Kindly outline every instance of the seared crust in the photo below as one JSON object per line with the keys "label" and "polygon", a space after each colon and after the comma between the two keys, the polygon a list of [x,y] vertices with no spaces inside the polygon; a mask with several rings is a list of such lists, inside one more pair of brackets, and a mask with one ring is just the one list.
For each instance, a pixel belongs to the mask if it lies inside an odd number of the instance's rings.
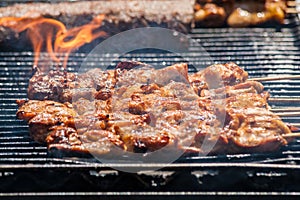
{"label": "seared crust", "polygon": [[226,24],[233,27],[242,27],[253,26],[263,24],[267,22],[272,22],[283,23],[284,17],[285,19],[286,1],[284,0],[197,0],[194,8],[196,13],[194,14],[196,23],[201,26],[212,27],[218,27]]}
{"label": "seared crust", "polygon": [[47,136],[50,129],[54,126],[60,125],[65,126],[74,127],[75,123],[74,119],[78,116],[75,110],[68,104],[62,104],[57,102],[51,101],[46,101],[30,100],[21,106],[17,112],[17,117],[24,120],[28,122],[31,135],[36,141],[40,142],[44,142]]}
{"label": "seared crust", "polygon": [[[283,135],[291,132],[288,126],[283,123],[280,118],[270,111],[267,101],[269,94],[263,91],[262,83],[247,80],[248,75],[244,70],[233,63],[214,65],[197,74],[188,75],[187,64],[178,64],[157,70],[141,63],[119,63],[115,70],[107,71],[95,69],[78,76],[78,80],[62,82],[67,85],[73,85],[74,92],[69,88],[61,90],[59,101],[66,101],[62,96],[69,96],[73,103],[60,103],[48,100],[38,101],[39,100],[17,101],[20,107],[17,113],[18,118],[28,121],[31,134],[36,140],[41,142],[45,141],[50,149],[59,149],[60,151],[85,153],[90,152],[98,154],[112,154],[114,147],[126,151],[143,153],[155,151],[166,146],[189,152],[217,154],[224,153],[258,152],[273,151],[288,143]],[[52,91],[50,85],[61,79],[56,73],[46,75],[51,84],[45,83],[39,91]],[[110,95],[100,98],[96,94],[104,89]],[[31,81],[30,91],[34,91],[34,81],[39,80],[35,77]],[[58,98],[48,94],[47,98]],[[66,73],[61,76],[71,76]],[[54,81],[50,81],[54,75]]]}

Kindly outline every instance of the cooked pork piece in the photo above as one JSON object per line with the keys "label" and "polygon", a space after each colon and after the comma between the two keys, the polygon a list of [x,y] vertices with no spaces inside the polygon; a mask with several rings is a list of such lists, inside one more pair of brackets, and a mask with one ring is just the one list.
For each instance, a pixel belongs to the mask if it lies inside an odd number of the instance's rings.
{"label": "cooked pork piece", "polygon": [[86,73],[78,75],[71,73],[63,71],[52,70],[48,72],[36,72],[30,80],[28,90],[28,99],[45,100],[52,100],[60,102],[70,102],[73,100],[81,98],[81,97],[90,98],[90,97],[103,100],[107,100],[111,97],[111,93],[115,83],[114,71],[102,71],[99,67]]}
{"label": "cooked pork piece", "polygon": [[283,145],[287,144],[287,140],[282,135],[287,134],[291,132],[287,125],[282,122],[278,116],[269,111],[269,106],[267,103],[268,93],[264,92],[260,93],[242,93],[226,98],[225,105],[207,106],[213,104],[214,100],[207,99],[204,101],[203,99],[199,101],[202,106],[205,105],[208,110],[216,109],[215,113],[218,117],[218,113],[227,117],[219,119],[219,121],[224,120],[221,129],[220,126],[215,128],[215,133],[210,135],[205,132],[200,131],[195,138],[195,147],[201,147],[204,142],[204,138],[209,136],[209,144],[214,144],[213,149],[209,149],[208,153],[212,154],[221,153],[228,153],[257,152],[274,151]]}
{"label": "cooked pork piece", "polygon": [[[203,121],[199,119],[199,114],[191,114],[191,110],[197,113],[197,103],[196,101],[198,97],[191,88],[187,76],[187,66],[178,64],[173,66],[158,70],[153,70],[145,69],[145,74],[148,75],[148,82],[144,77],[136,76],[136,72],[143,69],[131,70],[124,73],[126,80],[131,80],[123,82],[124,78],[119,78],[121,85],[117,82],[115,90],[116,96],[112,101],[113,120],[110,120],[112,132],[120,135],[126,146],[128,151],[136,151],[140,152],[147,151],[154,151],[168,145],[176,145],[177,149],[181,149],[188,148],[193,141],[199,123]],[[142,75],[141,71],[137,73]]]}
{"label": "cooked pork piece", "polygon": [[268,0],[262,1],[253,0],[249,1],[236,1],[235,9],[233,11],[228,18],[227,22],[229,26],[238,27],[243,27],[256,25],[264,23],[270,21],[276,21],[282,24],[285,17],[285,14],[286,4],[285,0]]}
{"label": "cooked pork piece", "polygon": [[286,0],[198,0],[194,8],[195,10],[195,20],[199,25],[204,26],[214,26],[214,27],[223,25],[227,23],[229,26],[236,27],[243,27],[257,25],[265,23],[270,21],[274,21],[282,23],[285,17],[286,4]]}
{"label": "cooked pork piece", "polygon": [[231,119],[228,125],[230,134],[228,137],[231,148],[229,148],[229,152],[233,152],[240,151],[236,149],[243,149],[243,152],[261,152],[266,150],[273,151],[277,149],[281,146],[287,144],[287,141],[282,137],[282,133],[286,134],[290,132],[289,128],[281,121],[279,117],[264,108],[243,108],[241,109],[232,109],[228,110],[229,115]]}
{"label": "cooked pork piece", "polygon": [[28,93],[28,98],[30,99],[43,100],[52,100],[60,102],[70,101],[72,97],[68,97],[68,95],[63,95],[64,91],[69,89],[73,89],[75,84],[73,83],[75,82],[77,78],[75,74],[62,71],[58,71],[54,70],[56,71],[44,72],[36,72],[30,80],[29,82]]}
{"label": "cooked pork piece", "polygon": [[[156,151],[164,147],[170,147],[181,151],[213,154],[272,151],[288,143],[283,135],[291,132],[288,126],[283,123],[280,118],[270,111],[267,101],[269,94],[263,91],[263,87],[260,83],[253,81],[247,81],[248,74],[234,63],[214,65],[197,74],[187,75],[187,64],[178,64],[158,70],[144,64],[125,62],[118,65],[115,70],[105,71],[94,69],[78,76],[77,80],[73,82],[68,79],[61,88],[58,98],[62,103],[46,100],[52,97],[50,92],[44,95],[44,99],[24,101],[18,101],[20,107],[17,113],[18,118],[28,121],[31,135],[38,141],[47,143],[49,149],[54,150],[79,153],[114,154],[116,148],[127,151],[143,153]],[[43,84],[43,88],[38,91],[51,91],[59,81],[64,79],[57,74],[64,76],[71,76],[67,74],[51,72],[51,76],[38,74],[39,78],[32,79],[29,91],[35,91],[36,80],[55,80]],[[104,89],[110,94],[103,98],[97,98],[96,93]],[[60,98],[65,94],[72,94],[67,98]],[[88,90],[90,95],[81,94]],[[71,99],[71,103],[67,102]]]}
{"label": "cooked pork piece", "polygon": [[267,102],[267,100],[269,97],[269,93],[265,92],[261,92],[263,93],[241,93],[237,95],[226,98],[226,107],[231,108],[229,109],[242,108],[248,108],[246,107],[255,108],[265,108],[268,110],[269,110],[269,106]]}
{"label": "cooked pork piece", "polygon": [[[162,85],[166,84],[165,80],[176,80],[180,81],[182,80],[188,83],[188,72],[187,65],[183,63],[174,65],[165,69],[157,70],[157,71],[152,68],[147,67],[147,65],[137,62],[120,62],[115,70],[104,71],[98,68],[94,69],[82,74],[76,75],[73,73],[62,71],[52,70],[48,72],[41,72],[37,71],[29,81],[28,94],[28,99],[43,100],[52,100],[60,102],[71,102],[82,97],[103,100],[110,99],[115,86],[118,87],[125,86],[133,82],[147,85],[147,83],[152,82]],[[137,69],[129,73],[127,73],[130,69],[136,67]]]}
{"label": "cooked pork piece", "polygon": [[243,83],[242,83],[232,86],[227,86],[214,89],[204,89],[198,92],[199,96],[204,97],[208,97],[216,99],[220,99],[232,96],[236,96],[240,94],[249,93],[261,93],[263,90],[263,86],[261,83],[254,81],[247,81]]}
{"label": "cooked pork piece", "polygon": [[49,145],[49,149],[54,148],[62,149],[65,151],[71,151],[84,153],[91,152],[96,152],[100,154],[109,152],[111,148],[108,148],[113,145],[123,148],[123,142],[119,140],[119,137],[110,132],[104,130],[106,126],[105,118],[100,119],[99,115],[93,115],[89,117],[86,113],[80,117],[70,104],[63,104],[47,100],[41,101],[31,100],[27,102],[19,101],[20,107],[17,113],[17,117],[27,121],[29,125],[29,129],[32,136],[36,141],[44,143],[45,141]]}
{"label": "cooked pork piece", "polygon": [[248,77],[248,73],[234,63],[228,63],[224,64],[216,64],[211,66],[207,68],[202,71],[195,73],[189,76],[189,80],[193,87],[195,92],[200,96],[201,96],[201,91],[210,89],[211,90],[215,88],[220,88],[228,86],[236,85],[236,84],[245,82],[246,81]]}
{"label": "cooked pork piece", "polygon": [[244,94],[240,94],[236,96],[228,98],[226,106],[227,116],[229,116],[229,123],[226,124],[224,128],[230,130],[229,143],[233,144],[229,150],[229,152],[234,152],[239,151],[242,149],[246,152],[259,152],[264,151],[268,149],[272,151],[279,148],[281,146],[287,144],[287,141],[281,136],[291,132],[287,125],[282,122],[280,118],[273,113],[269,111],[269,107],[267,103],[268,93],[262,93],[258,94],[254,93],[246,93]]}
{"label": "cooked pork piece", "polygon": [[195,13],[195,21],[201,25],[206,26],[210,26],[215,27],[220,26],[225,24],[226,22],[227,17],[233,9],[234,7],[235,0],[196,0],[196,3],[194,7]]}
{"label": "cooked pork piece", "polygon": [[62,126],[55,126],[51,128],[45,141],[48,145],[49,151],[61,151],[62,153],[81,154],[86,154],[90,153],[100,155],[111,153],[115,153],[118,151],[113,151],[115,147],[124,150],[123,143],[119,138],[119,136],[114,134],[111,132],[99,129],[88,130],[81,134],[78,133],[74,128]]}
{"label": "cooked pork piece", "polygon": [[28,122],[31,135],[36,141],[40,142],[44,142],[47,135],[51,127],[58,125],[74,127],[75,123],[74,118],[78,116],[78,115],[74,110],[70,104],[63,104],[52,101],[43,101],[31,100],[27,102],[20,101],[18,102],[20,107],[17,113],[17,117],[24,120]]}

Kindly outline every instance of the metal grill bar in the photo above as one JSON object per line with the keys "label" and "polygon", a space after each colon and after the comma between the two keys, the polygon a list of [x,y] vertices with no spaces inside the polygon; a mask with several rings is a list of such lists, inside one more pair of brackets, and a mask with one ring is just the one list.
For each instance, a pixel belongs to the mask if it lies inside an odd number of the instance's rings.
{"label": "metal grill bar", "polygon": [[[48,153],[45,145],[34,142],[29,136],[27,123],[16,120],[15,113],[17,109],[16,99],[25,99],[34,56],[34,52],[0,52],[0,179],[0,192],[31,191],[62,191],[62,184],[70,185],[69,191],[104,191],[112,190],[121,191],[134,191],[141,189],[171,191],[181,190],[186,193],[170,193],[170,195],[188,194],[189,191],[210,191],[218,188],[219,193],[229,194],[227,185],[238,191],[249,191],[253,190],[266,191],[288,191],[299,191],[298,182],[300,166],[300,139],[296,140],[276,153],[266,153],[208,156],[191,156],[180,159],[166,168],[161,170],[165,177],[147,174],[147,170],[154,166],[165,166],[164,164],[150,163],[138,165],[145,170],[140,176],[124,174],[117,172],[117,176],[106,171],[119,164],[102,164],[92,158],[52,158]],[[202,55],[200,45],[208,52],[214,62],[221,63],[232,61],[243,67],[249,73],[250,77],[258,77],[288,75],[300,75],[300,30],[299,21],[295,15],[290,15],[283,26],[274,27],[244,28],[240,29],[230,28],[206,29],[193,29],[189,36],[198,43],[191,42],[190,51],[182,56],[187,59],[192,72],[194,66],[202,68],[213,63]],[[300,80],[287,81],[280,80],[264,82],[265,89],[270,92],[273,98],[300,98]],[[170,65],[177,62],[183,62],[187,60],[170,53],[131,53],[120,57],[137,60],[151,64],[160,65]],[[68,67],[68,71],[76,72],[88,53],[80,51],[71,55]],[[89,61],[91,66],[106,67],[111,65],[111,55],[101,58],[97,55],[92,55]],[[275,108],[300,107],[296,104],[277,103],[271,105]],[[285,122],[299,123],[300,116],[282,118]],[[241,179],[255,184],[249,186],[245,183],[235,182],[234,176],[237,176],[237,170]],[[176,176],[184,180],[185,176],[196,182],[176,183]],[[275,180],[285,181],[286,186],[280,187]],[[123,164],[123,167],[137,167],[137,164]],[[134,185],[136,188],[128,188],[127,185]],[[189,188],[197,184],[199,188]],[[7,196],[13,195],[17,193],[7,193]],[[190,194],[201,195],[201,192]],[[13,182],[9,177],[13,176]],[[6,196],[1,192],[0,196]],[[170,182],[169,187],[165,186]],[[203,195],[210,195],[207,192]],[[53,193],[54,196],[60,193]],[[263,186],[259,185],[263,181]],[[16,182],[21,184],[16,186]],[[83,195],[89,194],[84,192]],[[89,193],[97,195],[101,194]]]}
{"label": "metal grill bar", "polygon": [[[300,61],[299,56],[299,36],[296,22],[291,18],[289,22],[279,30],[273,28],[235,29],[230,28],[210,29],[196,29],[192,31],[191,37],[201,45],[208,52],[215,62],[224,62],[233,61],[244,67],[248,72],[251,77],[287,75],[298,75]],[[27,129],[27,125],[15,120],[15,114],[17,107],[14,100],[25,98],[28,82],[31,75],[31,70],[34,54],[31,52],[0,52],[0,102],[2,106],[0,113],[0,156],[1,154],[0,163],[10,162],[15,163],[40,162],[44,162],[47,155],[47,151],[45,147],[32,141],[28,135]],[[272,97],[289,97],[300,98],[300,93],[299,80],[294,80],[287,83],[284,81],[271,81],[264,84],[266,90],[270,91]],[[143,54],[132,54],[123,56],[124,58],[140,60],[152,64],[170,65],[176,62],[183,62],[182,58],[178,58],[172,54],[164,53],[145,53]],[[211,64],[210,61],[202,61],[198,46],[195,45],[190,48],[191,52],[183,55],[188,58],[189,64],[193,66],[203,66]],[[278,160],[289,162],[284,158],[277,158],[273,160],[269,157],[257,155],[240,155],[235,158],[237,162],[247,162],[255,157],[256,161],[262,162],[273,163]],[[87,55],[86,53],[75,53],[70,56],[68,71],[76,71]],[[105,58],[95,55],[91,61],[106,67],[110,65],[110,57]],[[282,117],[287,122],[295,123],[299,121],[300,117]],[[203,160],[213,162],[223,162],[219,157],[210,157]],[[299,145],[297,141],[289,146],[288,149],[298,149]],[[282,108],[292,105],[285,105],[276,104],[272,105]],[[194,158],[193,160],[199,162],[202,158]],[[289,151],[284,151],[286,156]]]}

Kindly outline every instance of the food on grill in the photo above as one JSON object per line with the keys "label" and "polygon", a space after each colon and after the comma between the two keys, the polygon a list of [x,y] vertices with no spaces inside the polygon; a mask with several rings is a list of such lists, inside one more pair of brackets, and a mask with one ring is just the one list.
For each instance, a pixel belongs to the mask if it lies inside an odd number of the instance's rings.
{"label": "food on grill", "polygon": [[193,21],[193,10],[194,0],[150,0],[132,0],[128,1],[120,0],[114,0],[112,1],[80,1],[70,2],[48,3],[19,3],[4,7],[0,7],[0,42],[6,39],[9,40],[17,36],[20,36],[11,31],[10,27],[19,23],[36,19],[40,19],[42,17],[50,19],[54,19],[64,24],[69,29],[73,27],[81,26],[89,23],[100,15],[105,15],[102,27],[98,27],[109,35],[113,35],[120,32],[134,28],[152,26],[159,26],[177,30],[183,32],[188,32]]}
{"label": "food on grill", "polygon": [[195,7],[195,21],[199,24],[203,26],[220,26],[226,24],[230,26],[237,27],[243,27],[256,25],[261,24],[272,21],[283,23],[284,17],[285,19],[286,1],[284,0],[197,0]]}
{"label": "food on grill", "polygon": [[[107,99],[111,96],[110,91],[115,83],[113,71],[102,71],[99,69],[95,69],[83,74],[77,77],[75,74],[62,71],[56,71],[56,70],[48,72],[36,72],[29,82],[28,93],[28,98],[31,99],[43,100],[45,99],[52,100],[60,102],[71,102],[73,97],[74,98],[82,96],[87,96],[91,95],[98,99],[102,99],[103,100]],[[83,88],[80,90],[74,90],[77,88]]]}
{"label": "food on grill", "polygon": [[20,107],[17,113],[17,117],[28,122],[31,135],[38,141],[47,143],[50,151],[57,149],[61,152],[68,152],[105,154],[121,153],[117,150],[133,152],[151,152],[163,148],[177,149],[185,152],[218,154],[230,153],[274,151],[288,142],[283,136],[291,132],[278,116],[271,112],[267,102],[269,96],[260,83],[247,80],[248,74],[234,63],[212,65],[201,72],[189,75],[187,64],[178,64],[161,69],[155,69],[145,64],[137,62],[120,62],[114,70],[103,71],[99,69],[93,69],[83,74],[77,75],[68,72],[50,71],[48,75],[44,72],[37,72],[30,81],[28,95],[31,100],[18,102]]}
{"label": "food on grill", "polygon": [[[129,1],[117,0],[111,1],[84,1],[49,3],[18,3],[4,7],[0,7],[0,41],[15,48],[19,46],[26,49],[26,39],[21,32],[24,31],[20,26],[32,27],[34,25],[27,26],[26,24],[36,21],[48,21],[44,25],[51,22],[48,20],[57,20],[56,22],[51,21],[54,28],[61,27],[60,23],[66,26],[67,29],[86,25],[94,22],[92,32],[101,30],[109,36],[127,30],[138,27],[157,26],[173,29],[187,33],[192,27],[196,26],[217,27],[225,24],[236,27],[242,27],[256,25],[271,21],[282,23],[285,16],[286,4],[286,0],[196,0],[154,0],[150,1],[146,0],[131,0]],[[99,23],[99,16],[104,16],[103,23]],[[50,26],[41,28],[40,32],[48,28]],[[39,30],[36,27],[33,32]],[[34,26],[38,25],[37,22]],[[18,45],[15,45],[16,41]]]}
{"label": "food on grill", "polygon": [[234,2],[233,0],[197,0],[195,5],[194,8],[195,11],[194,18],[197,25],[209,27],[218,27],[224,25],[225,25],[226,21],[227,18],[233,8]]}
{"label": "food on grill", "polygon": [[44,142],[50,128],[57,125],[61,124],[65,124],[67,126],[74,126],[74,118],[78,115],[71,105],[58,103],[53,101],[36,101],[34,100],[27,102],[21,100],[17,102],[20,107],[17,114],[18,118],[28,121],[30,132],[35,140],[39,142]]}

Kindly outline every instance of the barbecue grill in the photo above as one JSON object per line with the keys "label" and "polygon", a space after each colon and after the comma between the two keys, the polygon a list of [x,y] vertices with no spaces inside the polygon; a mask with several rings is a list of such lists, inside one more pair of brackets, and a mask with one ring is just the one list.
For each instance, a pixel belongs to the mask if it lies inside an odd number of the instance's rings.
{"label": "barbecue grill", "polygon": [[[30,51],[10,48],[9,50],[0,48],[0,104],[0,196],[7,199],[28,198],[45,198],[56,197],[62,199],[79,199],[81,195],[91,199],[105,198],[112,199],[115,194],[119,197],[130,198],[146,195],[145,198],[162,197],[173,197],[194,198],[199,195],[203,198],[215,195],[222,198],[232,195],[236,198],[242,196],[265,195],[271,195],[275,198],[285,194],[289,195],[300,194],[300,138],[296,140],[277,152],[269,153],[242,154],[210,156],[189,156],[181,158],[171,164],[155,163],[123,164],[117,163],[103,164],[93,158],[87,158],[59,157],[48,154],[46,146],[34,142],[29,136],[26,123],[16,120],[15,114],[17,109],[16,99],[26,99],[28,82],[32,74],[32,69],[34,53]],[[226,27],[218,28],[192,29],[189,36],[201,44],[216,63],[223,63],[232,61],[243,67],[249,74],[250,78],[257,77],[292,75],[300,75],[300,21],[295,12],[287,16],[284,24],[251,28],[230,28]],[[273,108],[284,109],[299,106],[300,96],[300,80],[277,80],[264,83],[265,90],[270,91],[271,97],[284,100],[270,103]],[[151,64],[160,65],[168,65],[179,62],[185,61],[169,52],[135,52],[127,54],[123,58],[137,60]],[[200,47],[191,45],[187,54],[188,61],[190,66],[208,66],[211,61],[200,59],[201,53]],[[68,71],[77,71],[87,54],[87,46],[70,55],[68,67]],[[107,55],[107,60],[94,56],[94,63],[105,66],[110,65],[111,55]],[[138,167],[143,170],[137,173],[130,173],[114,170],[115,167],[134,168]],[[300,116],[281,117],[286,122],[300,125]],[[157,171],[151,171],[151,167],[163,167]]]}

